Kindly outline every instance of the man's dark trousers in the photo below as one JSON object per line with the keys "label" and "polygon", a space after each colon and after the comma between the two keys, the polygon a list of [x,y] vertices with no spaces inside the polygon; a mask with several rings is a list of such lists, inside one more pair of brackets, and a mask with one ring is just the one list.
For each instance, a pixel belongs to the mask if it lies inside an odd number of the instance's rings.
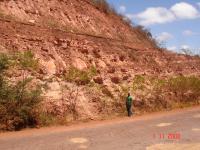
{"label": "man's dark trousers", "polygon": [[126,104],[126,106],[129,118],[132,114],[131,107],[131,105],[130,104]]}

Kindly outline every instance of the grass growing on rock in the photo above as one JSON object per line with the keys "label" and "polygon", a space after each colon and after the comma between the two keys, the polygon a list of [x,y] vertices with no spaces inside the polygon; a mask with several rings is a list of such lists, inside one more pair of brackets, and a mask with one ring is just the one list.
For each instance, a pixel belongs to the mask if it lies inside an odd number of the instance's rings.
{"label": "grass growing on rock", "polygon": [[136,76],[133,82],[133,86],[132,89],[134,93],[138,98],[140,100],[140,104],[136,107],[141,110],[148,111],[157,111],[165,109],[170,109],[179,107],[195,105],[200,103],[200,80],[198,77],[192,76],[181,76],[171,77],[163,79],[159,79],[155,77]]}
{"label": "grass growing on rock", "polygon": [[94,77],[97,73],[97,71],[95,67],[93,66],[86,70],[80,70],[72,66],[71,66],[68,71],[64,76],[64,79],[69,82],[74,82],[79,85],[84,85],[89,84],[93,76]]}

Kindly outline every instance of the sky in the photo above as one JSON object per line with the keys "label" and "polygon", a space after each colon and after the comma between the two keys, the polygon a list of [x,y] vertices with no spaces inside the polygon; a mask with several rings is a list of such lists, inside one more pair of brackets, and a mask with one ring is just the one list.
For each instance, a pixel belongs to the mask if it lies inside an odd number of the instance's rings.
{"label": "sky", "polygon": [[141,25],[148,29],[156,40],[163,44],[163,46],[173,51],[182,53],[182,49],[189,49],[194,54],[200,54],[200,0],[107,0],[117,11],[130,19],[134,23],[132,24]]}

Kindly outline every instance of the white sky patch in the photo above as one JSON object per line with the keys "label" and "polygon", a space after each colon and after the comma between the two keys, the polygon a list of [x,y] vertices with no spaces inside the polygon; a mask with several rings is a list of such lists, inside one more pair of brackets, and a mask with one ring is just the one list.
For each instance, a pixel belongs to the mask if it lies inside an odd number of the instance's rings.
{"label": "white sky patch", "polygon": [[[200,48],[196,48],[192,50],[193,54],[198,55],[200,56]],[[195,116],[198,117],[200,118],[200,114],[199,116]]]}
{"label": "white sky patch", "polygon": [[192,31],[190,30],[185,30],[184,32],[183,30],[183,35],[187,36],[191,36],[196,34]]}
{"label": "white sky patch", "polygon": [[[199,55],[200,55],[200,48],[193,48],[190,46],[186,44],[184,45],[179,46],[171,45],[173,46],[168,46],[167,49],[172,51],[184,54]],[[195,118],[200,118],[200,114],[193,116]]]}
{"label": "white sky patch", "polygon": [[162,32],[157,38],[156,36],[156,40],[160,42],[165,42],[173,38],[173,35],[167,32]]}
{"label": "white sky patch", "polygon": [[194,32],[190,30],[185,30],[184,32],[183,30],[183,35],[188,36],[199,36],[200,34],[200,33]]}
{"label": "white sky patch", "polygon": [[181,45],[179,49],[181,51],[179,52],[183,54],[194,55],[200,55],[200,48],[195,48],[190,46],[190,45],[184,44],[186,45]]}
{"label": "white sky patch", "polygon": [[152,8],[147,8],[144,12],[138,13],[140,14],[135,15],[135,18],[139,19],[139,24],[144,25],[161,24],[174,21],[175,19],[175,18],[174,14],[167,9],[163,7],[150,7]]}
{"label": "white sky patch", "polygon": [[122,4],[119,8],[119,11],[122,13],[126,12],[126,7],[123,5]]}
{"label": "white sky patch", "polygon": [[181,45],[180,48],[183,49],[190,49],[190,46],[188,45]]}
{"label": "white sky patch", "polygon": [[169,50],[176,51],[177,49],[177,47],[175,46],[170,46],[166,48]]}
{"label": "white sky patch", "polygon": [[[200,55],[200,48],[197,48],[192,50],[193,54],[198,55]],[[199,117],[200,119],[200,116]]]}
{"label": "white sky patch", "polygon": [[[197,8],[190,4],[185,2],[175,3],[170,9],[163,7],[150,7],[144,10],[144,11],[137,14],[126,14],[127,17],[131,19],[136,19],[138,20],[140,25],[148,26],[149,25],[158,24],[162,24],[172,22],[176,20],[185,19],[193,19],[200,18],[200,13],[197,9]],[[199,3],[200,5],[200,2]]]}
{"label": "white sky patch", "polygon": [[128,13],[124,15],[126,16],[126,17],[130,19],[136,18],[136,15]]}
{"label": "white sky patch", "polygon": [[178,3],[172,6],[170,10],[175,14],[177,18],[184,19],[194,19],[199,17],[200,16],[198,10],[193,6],[192,5],[185,2],[180,2],[182,3]]}

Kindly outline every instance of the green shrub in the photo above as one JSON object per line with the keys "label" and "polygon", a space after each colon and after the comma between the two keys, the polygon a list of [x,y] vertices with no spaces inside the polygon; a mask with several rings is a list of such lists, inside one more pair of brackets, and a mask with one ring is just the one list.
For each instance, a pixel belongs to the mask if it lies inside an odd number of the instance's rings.
{"label": "green shrub", "polygon": [[89,70],[90,77],[96,76],[97,74],[97,70],[95,66],[92,66]]}
{"label": "green shrub", "polygon": [[115,13],[116,15],[116,12],[113,7],[112,8],[106,0],[92,0],[93,4],[100,10],[105,13],[109,14],[110,13]]}
{"label": "green shrub", "polygon": [[65,75],[65,79],[69,82],[76,82],[78,84],[86,84],[90,82],[89,75],[86,71],[78,70],[78,69],[74,67],[70,67],[67,74]]}
{"label": "green shrub", "polygon": [[170,90],[176,94],[177,98],[181,98],[178,100],[189,101],[193,101],[198,99],[199,97],[200,99],[200,79],[194,76],[187,77],[181,76],[177,76],[179,77],[175,77],[168,80],[168,86]]}
{"label": "green shrub", "polygon": [[69,82],[75,82],[80,85],[80,84],[83,85],[90,83],[91,80],[93,76],[95,76],[97,73],[97,71],[95,67],[93,65],[91,68],[85,71],[84,70],[80,70],[74,67],[70,67],[68,71],[65,75],[65,79]]}
{"label": "green shrub", "polygon": [[[19,82],[15,85],[9,85],[5,83],[1,86],[0,95],[0,113],[2,117],[0,119],[1,129],[8,130],[18,130],[27,126],[33,126],[37,124],[37,118],[38,116],[37,111],[38,105],[40,101],[40,97],[41,91],[38,87],[34,89],[28,90],[27,88],[23,89],[23,86],[21,82]],[[30,82],[28,81],[24,84],[26,85]]]}
{"label": "green shrub", "polygon": [[158,77],[150,77],[136,76],[133,81],[133,86],[132,88],[134,92],[140,101],[143,101],[143,103],[144,104],[136,106],[141,110],[148,111],[156,111],[164,109],[170,109],[179,107],[195,105],[200,103],[200,79],[199,77],[191,76],[183,76],[171,77],[163,79],[159,79]]}
{"label": "green shrub", "polygon": [[56,116],[48,113],[43,112],[39,114],[39,124],[43,125],[44,126],[52,125],[53,124],[57,122],[57,120]]}
{"label": "green shrub", "polygon": [[26,52],[22,53],[18,53],[17,55],[12,55],[0,54],[0,109],[0,130],[18,130],[25,127],[29,126],[33,126],[37,124],[38,118],[39,104],[41,100],[41,86],[37,85],[34,88],[31,83],[32,79],[25,76],[23,76],[23,79],[15,82],[15,83],[10,82],[8,78],[6,78],[6,70],[8,70],[12,63],[8,63],[11,62],[16,62],[15,64],[25,71],[25,69],[35,69],[37,65],[36,66],[37,62],[35,60],[34,55],[30,52]]}
{"label": "green shrub", "polygon": [[17,54],[18,64],[22,69],[31,70],[37,70],[38,68],[38,60],[35,58],[33,53],[29,50],[22,53],[19,53]]}
{"label": "green shrub", "polygon": [[162,48],[163,44],[162,46],[160,42],[159,42],[154,38],[153,38],[152,34],[149,29],[148,29],[143,26],[140,25],[136,26],[132,26],[133,31],[135,31],[139,33],[140,37],[145,39],[151,42],[153,46],[154,46],[158,48]]}
{"label": "green shrub", "polygon": [[5,70],[8,69],[9,63],[9,59],[7,55],[5,54],[0,54],[0,73],[3,73],[1,72]]}
{"label": "green shrub", "polygon": [[152,39],[152,35],[150,31],[146,28],[144,26],[138,25],[139,26],[135,26],[135,28],[138,32],[142,33],[140,34],[147,38]]}
{"label": "green shrub", "polygon": [[140,75],[136,75],[133,81],[133,87],[132,87],[134,91],[140,89],[141,89],[141,90],[145,88],[145,84],[144,86],[145,82],[145,78],[144,77]]}

